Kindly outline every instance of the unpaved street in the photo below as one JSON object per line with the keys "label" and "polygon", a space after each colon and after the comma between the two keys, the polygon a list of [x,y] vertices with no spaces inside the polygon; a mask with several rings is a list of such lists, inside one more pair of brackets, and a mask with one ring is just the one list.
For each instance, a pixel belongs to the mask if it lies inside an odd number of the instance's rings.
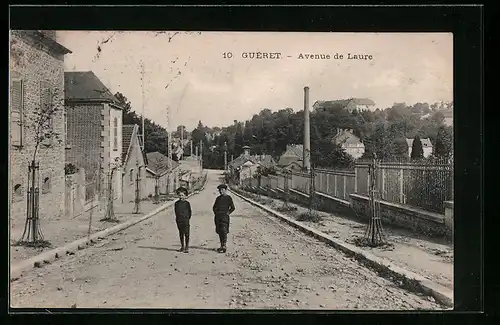
{"label": "unpaved street", "polygon": [[211,208],[215,198],[219,174],[215,172],[209,172],[209,182],[204,191],[190,199],[193,210],[191,230],[191,251],[187,254],[176,252],[180,245],[172,209],[106,239],[85,250],[79,251],[54,263],[33,271],[11,284],[11,307],[70,307],[75,304],[77,308],[199,308],[336,309],[383,309],[387,310],[438,309],[443,308],[428,299],[404,290],[325,244],[309,237],[273,219],[249,204],[233,196],[236,210],[231,220],[227,254],[217,254],[218,239],[215,233]]}

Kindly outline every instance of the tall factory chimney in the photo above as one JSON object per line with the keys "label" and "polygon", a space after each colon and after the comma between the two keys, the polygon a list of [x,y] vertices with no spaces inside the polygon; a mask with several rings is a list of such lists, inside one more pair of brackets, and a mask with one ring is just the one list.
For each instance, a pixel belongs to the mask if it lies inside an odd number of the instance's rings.
{"label": "tall factory chimney", "polygon": [[303,166],[308,172],[311,166],[310,161],[310,128],[309,105],[309,87],[304,87],[304,130],[303,149],[304,147],[303,154]]}

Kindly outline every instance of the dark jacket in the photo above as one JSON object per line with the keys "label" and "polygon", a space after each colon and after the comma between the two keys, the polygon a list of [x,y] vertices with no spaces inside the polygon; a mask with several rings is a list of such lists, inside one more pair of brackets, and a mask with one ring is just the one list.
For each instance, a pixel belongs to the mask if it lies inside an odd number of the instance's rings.
{"label": "dark jacket", "polygon": [[232,213],[235,209],[235,207],[232,198],[228,195],[221,195],[217,197],[213,206],[213,211],[215,215],[228,215]]}
{"label": "dark jacket", "polygon": [[176,200],[174,207],[176,218],[176,220],[189,220],[191,217],[191,208],[190,203],[186,200],[178,200],[177,202]]}

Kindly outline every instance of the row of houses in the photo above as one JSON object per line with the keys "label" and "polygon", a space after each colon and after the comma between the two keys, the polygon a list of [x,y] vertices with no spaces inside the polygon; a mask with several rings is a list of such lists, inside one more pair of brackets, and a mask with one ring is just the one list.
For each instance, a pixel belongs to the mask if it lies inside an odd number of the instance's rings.
{"label": "row of houses", "polygon": [[[251,155],[249,146],[243,147],[244,151],[241,155],[228,164],[228,168],[230,173],[235,180],[239,182],[252,177],[256,174],[259,168],[277,168],[289,170],[299,171],[303,169],[303,160],[304,150],[303,145],[295,144],[289,144],[286,149],[277,162],[269,155]],[[357,136],[354,135],[352,129],[339,129],[332,141],[337,144],[340,144],[345,151],[356,159],[361,157],[364,152],[364,145]],[[421,139],[424,157],[428,157],[433,153],[432,144],[428,138]],[[406,139],[408,147],[408,155],[410,158],[413,144],[413,139]]]}
{"label": "row of houses", "polygon": [[[14,227],[26,217],[28,174],[28,166],[34,158],[39,164],[40,195],[39,200],[41,218],[60,218],[65,211],[66,167],[70,164],[83,171],[86,190],[85,203],[105,199],[109,180],[113,183],[115,199],[121,202],[133,201],[135,197],[135,183],[139,175],[142,199],[153,194],[157,185],[162,193],[169,193],[179,184],[179,164],[158,152],[144,154],[138,125],[122,125],[123,109],[115,97],[93,72],[64,72],[64,56],[72,53],[57,41],[56,31],[24,30],[11,32],[10,47],[10,181],[10,212]],[[53,132],[54,136],[38,144],[39,115],[52,107],[54,112],[43,126]],[[101,190],[96,193],[92,188]],[[113,171],[113,178],[109,177]]]}

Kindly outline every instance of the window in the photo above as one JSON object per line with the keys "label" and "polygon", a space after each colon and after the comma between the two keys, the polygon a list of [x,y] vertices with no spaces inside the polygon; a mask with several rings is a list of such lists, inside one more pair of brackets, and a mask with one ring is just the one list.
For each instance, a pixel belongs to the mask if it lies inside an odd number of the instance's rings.
{"label": "window", "polygon": [[118,129],[118,120],[115,116],[114,120],[113,129],[113,136],[114,140],[113,145],[113,150],[118,150],[118,135],[117,137]]}
{"label": "window", "polygon": [[133,169],[130,169],[129,176],[130,182],[133,182]]}
{"label": "window", "polygon": [[43,181],[42,188],[42,193],[50,193],[51,189],[51,184],[50,179],[49,177],[45,177]]}
{"label": "window", "polygon": [[52,142],[52,138],[54,129],[53,120],[55,112],[55,108],[52,102],[53,98],[52,93],[49,82],[43,80],[40,84],[40,106],[42,115],[43,129],[42,129],[45,136],[43,143],[46,145],[50,145]]}
{"label": "window", "polygon": [[12,145],[20,147],[23,145],[23,131],[24,125],[23,121],[24,109],[24,92],[23,81],[19,79],[13,79],[11,86],[11,121],[10,125],[11,131],[11,141]]}
{"label": "window", "polygon": [[21,184],[15,184],[13,188],[12,198],[14,202],[16,202],[22,200],[23,195],[22,192],[22,188]]}

